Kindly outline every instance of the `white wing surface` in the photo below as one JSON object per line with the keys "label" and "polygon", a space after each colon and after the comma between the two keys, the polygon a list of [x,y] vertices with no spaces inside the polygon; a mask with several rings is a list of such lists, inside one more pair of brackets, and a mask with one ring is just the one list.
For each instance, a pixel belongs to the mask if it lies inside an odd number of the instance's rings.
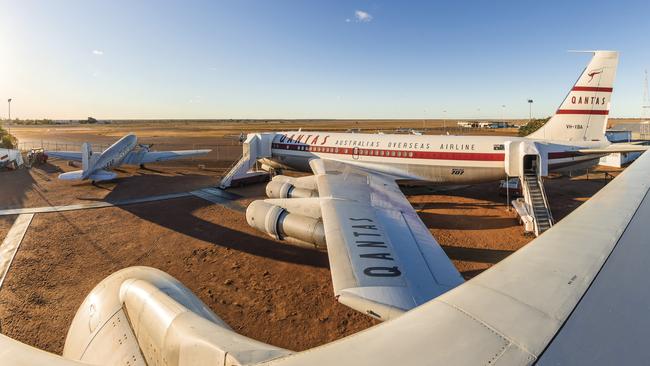
{"label": "white wing surface", "polygon": [[143,150],[130,152],[124,159],[123,164],[132,165],[137,165],[184,158],[195,156],[208,154],[211,150],[207,149],[202,150],[192,150],[170,151],[159,151],[151,152]]}
{"label": "white wing surface", "polygon": [[334,290],[338,301],[354,309],[383,320],[390,319],[426,302],[462,283],[462,277],[422,222],[393,179],[382,174],[363,170],[344,163],[318,159],[311,162],[312,169],[315,174],[318,188]]}

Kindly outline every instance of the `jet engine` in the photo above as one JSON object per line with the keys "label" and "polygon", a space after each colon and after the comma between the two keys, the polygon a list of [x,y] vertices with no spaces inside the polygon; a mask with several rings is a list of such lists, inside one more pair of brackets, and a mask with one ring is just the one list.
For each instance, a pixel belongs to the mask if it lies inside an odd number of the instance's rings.
{"label": "jet engine", "polygon": [[321,219],[293,213],[291,213],[284,208],[261,200],[251,202],[248,207],[246,213],[246,218],[249,225],[267,234],[276,239],[286,241],[291,244],[306,247],[320,249],[325,249],[326,245],[324,227]]}
{"label": "jet engine", "polygon": [[266,193],[269,198],[303,198],[318,197],[318,193],[314,176],[303,177],[299,178],[295,178],[279,175],[266,185]]}

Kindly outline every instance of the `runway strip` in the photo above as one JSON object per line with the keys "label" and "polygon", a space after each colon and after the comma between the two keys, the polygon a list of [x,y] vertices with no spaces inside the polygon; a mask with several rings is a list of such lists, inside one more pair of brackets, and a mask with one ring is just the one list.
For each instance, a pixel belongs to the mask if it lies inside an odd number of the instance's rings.
{"label": "runway strip", "polygon": [[186,197],[192,194],[188,192],[180,193],[145,197],[112,202],[106,202],[104,201],[80,204],[60,206],[50,206],[30,208],[21,208],[0,210],[0,216],[5,215],[25,214],[34,213],[46,213],[77,210],[127,205],[172,199]]}
{"label": "runway strip", "polygon": [[192,196],[195,196],[226,207],[239,212],[245,212],[245,208],[240,204],[232,201],[236,196],[222,190],[213,188],[207,188],[190,192],[161,195],[110,202],[101,201],[97,202],[58,206],[50,206],[30,208],[21,208],[0,210],[0,216],[58,212],[108,207],[129,205],[143,203],[180,198]]}
{"label": "runway strip", "polygon": [[18,249],[33,218],[34,214],[21,214],[16,219],[8,234],[0,246],[0,287],[1,289],[6,275]]}

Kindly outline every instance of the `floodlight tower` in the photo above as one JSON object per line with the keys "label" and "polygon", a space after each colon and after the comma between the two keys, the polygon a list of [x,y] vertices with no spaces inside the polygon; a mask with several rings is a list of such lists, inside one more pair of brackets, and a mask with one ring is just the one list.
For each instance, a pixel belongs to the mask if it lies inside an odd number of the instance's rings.
{"label": "floodlight tower", "polygon": [[645,72],[644,87],[644,91],[642,105],[642,115],[643,119],[647,119],[648,110],[650,110],[650,99],[648,83],[648,72],[646,68]]}
{"label": "floodlight tower", "polygon": [[10,128],[11,122],[11,104],[12,98],[9,98],[8,101],[8,125],[9,133],[11,133],[11,126]]}
{"label": "floodlight tower", "polygon": [[647,139],[650,134],[650,125],[648,121],[648,112],[650,109],[650,98],[648,88],[648,74],[647,69],[645,70],[644,87],[642,105],[642,118],[643,120],[640,125],[640,131],[641,139]]}

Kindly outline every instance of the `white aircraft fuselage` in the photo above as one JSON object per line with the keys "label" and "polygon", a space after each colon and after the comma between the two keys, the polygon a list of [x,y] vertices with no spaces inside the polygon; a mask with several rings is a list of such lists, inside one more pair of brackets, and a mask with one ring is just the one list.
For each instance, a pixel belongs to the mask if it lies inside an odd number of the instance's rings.
{"label": "white aircraft fuselage", "polygon": [[614,51],[595,51],[594,55],[553,116],[540,129],[525,137],[495,136],[475,136],[368,134],[294,131],[278,133],[272,140],[271,155],[266,161],[267,165],[291,168],[304,171],[311,171],[308,161],[315,158],[340,161],[392,176],[399,180],[458,184],[475,183],[502,179],[508,176],[519,176],[532,169],[539,175],[545,175],[550,171],[564,167],[594,163],[604,154],[600,151],[610,145],[605,135],[610,103],[618,61],[618,53]]}
{"label": "white aircraft fuselage", "polygon": [[289,168],[301,171],[310,171],[309,160],[319,158],[341,161],[357,166],[364,167],[396,177],[401,180],[444,184],[448,183],[457,184],[476,183],[504,179],[507,175],[505,167],[509,143],[524,141],[542,143],[548,155],[549,169],[555,169],[597,160],[601,155],[583,155],[577,152],[578,149],[603,148],[610,144],[606,141],[582,141],[572,145],[565,141],[535,140],[523,137],[499,136],[468,136],[339,133],[293,131],[279,133],[272,142],[272,157],[266,161],[272,166]]}
{"label": "white aircraft fuselage", "polygon": [[87,179],[94,173],[101,170],[108,170],[120,166],[125,158],[137,145],[137,137],[132,134],[128,134],[117,141],[100,154],[99,158],[94,163],[91,168],[84,172],[83,179]]}

